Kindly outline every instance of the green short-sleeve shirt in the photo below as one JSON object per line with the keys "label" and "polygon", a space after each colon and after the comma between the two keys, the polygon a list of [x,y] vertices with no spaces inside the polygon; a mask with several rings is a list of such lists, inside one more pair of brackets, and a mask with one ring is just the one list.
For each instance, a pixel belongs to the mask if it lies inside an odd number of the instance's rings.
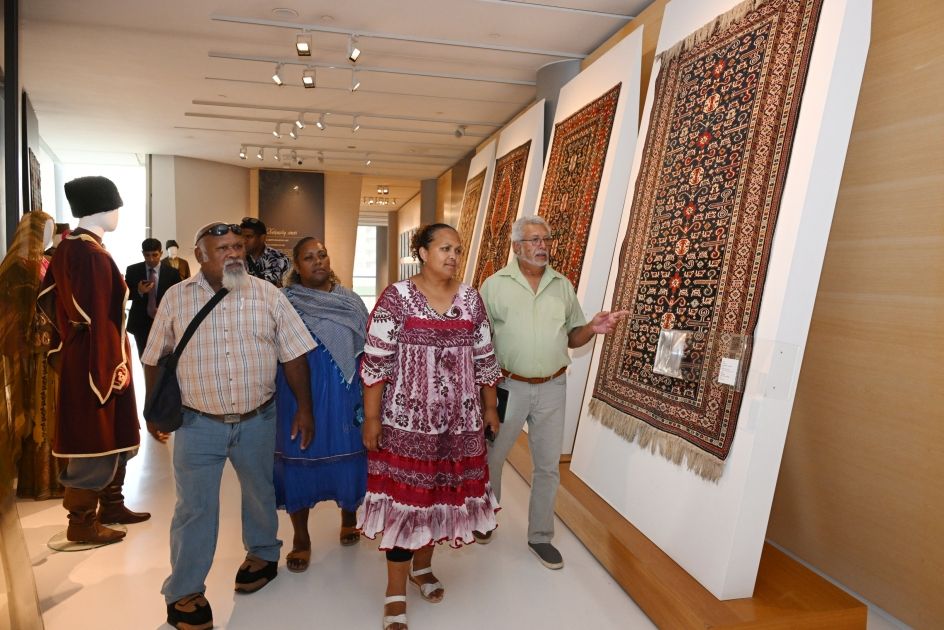
{"label": "green short-sleeve shirt", "polygon": [[566,277],[547,266],[536,293],[520,270],[517,259],[485,280],[480,291],[494,329],[493,342],[497,358],[503,369],[525,377],[538,378],[549,376],[570,363],[568,351],[568,335],[570,331],[587,323],[571,283]]}

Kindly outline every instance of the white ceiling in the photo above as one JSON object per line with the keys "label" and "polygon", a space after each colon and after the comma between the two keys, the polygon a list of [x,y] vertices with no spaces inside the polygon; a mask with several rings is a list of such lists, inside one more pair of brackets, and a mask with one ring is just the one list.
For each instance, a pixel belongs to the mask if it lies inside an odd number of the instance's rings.
{"label": "white ceiling", "polygon": [[[359,91],[352,93],[347,34],[313,32],[313,56],[297,57],[293,43],[302,25],[361,33],[388,33],[402,36],[587,55],[629,20],[600,13],[633,16],[652,0],[537,0],[527,3],[498,0],[353,0],[343,3],[324,0],[277,0],[273,3],[254,0],[30,0],[22,4],[21,77],[38,117],[42,137],[62,161],[90,161],[89,154],[173,154],[249,167],[280,167],[271,157],[277,148],[294,149],[304,162],[302,169],[365,173],[364,195],[375,194],[378,182],[396,179],[398,199],[419,189],[419,180],[437,177],[534,100],[536,70],[563,57],[359,36]],[[305,62],[336,66],[316,69],[318,88],[304,89],[299,81]],[[487,80],[425,77],[389,72],[380,69],[481,77]],[[308,123],[294,142],[287,134],[291,124],[302,110]],[[296,29],[219,20],[228,17],[300,26]],[[277,60],[285,62],[282,88],[270,81]],[[329,128],[320,132],[313,123],[323,112]],[[237,157],[241,144],[251,147],[247,161]],[[580,9],[591,13],[542,8],[538,4]],[[271,134],[277,122],[283,123],[280,141]],[[262,163],[254,157],[259,145],[267,148]],[[352,134],[352,114],[357,114],[361,129]],[[465,124],[465,136],[456,138],[455,130]]]}

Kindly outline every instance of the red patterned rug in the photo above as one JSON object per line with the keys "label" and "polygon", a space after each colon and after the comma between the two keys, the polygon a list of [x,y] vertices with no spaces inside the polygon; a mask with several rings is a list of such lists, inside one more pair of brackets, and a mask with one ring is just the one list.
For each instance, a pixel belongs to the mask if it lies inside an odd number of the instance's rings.
{"label": "red patterned rug", "polygon": [[[741,404],[741,394],[717,382],[722,352],[733,335],[751,335],[756,324],[774,230],[822,0],[747,0],[662,55],[642,164],[636,184],[629,224],[622,246],[612,310],[627,309],[632,313],[604,343],[590,407],[591,414],[629,440],[649,448],[711,480],[719,479],[733,439]],[[662,328],[690,331],[679,379],[653,373],[654,357]]]}
{"label": "red patterned rug", "polygon": [[456,278],[461,281],[464,277],[468,260],[480,201],[487,169],[483,169],[480,173],[468,181],[464,194],[457,228],[462,248],[457,268]]}
{"label": "red patterned rug", "polygon": [[524,183],[524,179],[531,142],[528,141],[496,160],[495,172],[485,218],[472,285],[478,289],[486,278],[507,264],[511,248],[511,228],[517,216],[518,207]]}
{"label": "red patterned rug", "polygon": [[554,269],[568,277],[576,289],[581,273],[591,225],[621,86],[617,84],[606,93],[556,125],[541,197],[537,214],[547,220],[556,239],[550,250],[550,258]]}

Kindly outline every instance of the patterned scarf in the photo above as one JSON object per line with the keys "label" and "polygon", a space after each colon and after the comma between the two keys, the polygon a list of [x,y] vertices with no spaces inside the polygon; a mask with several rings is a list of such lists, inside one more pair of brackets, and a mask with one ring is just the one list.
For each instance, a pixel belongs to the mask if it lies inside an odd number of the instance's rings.
{"label": "patterned scarf", "polygon": [[308,328],[327,349],[334,361],[340,369],[347,383],[351,383],[357,367],[356,357],[362,353],[365,345],[368,313],[361,297],[337,283],[331,292],[307,288],[299,284],[293,284],[283,290],[289,301],[296,310]]}

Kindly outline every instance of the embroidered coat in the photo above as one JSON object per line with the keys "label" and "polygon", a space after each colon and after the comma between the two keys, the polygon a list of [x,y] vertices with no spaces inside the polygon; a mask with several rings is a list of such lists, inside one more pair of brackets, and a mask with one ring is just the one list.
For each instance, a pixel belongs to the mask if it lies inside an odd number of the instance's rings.
{"label": "embroidered coat", "polygon": [[[59,353],[59,371],[61,376],[58,405],[58,424],[52,453],[59,457],[94,457],[135,449],[139,444],[139,424],[131,375],[130,348],[125,329],[125,307],[129,291],[120,271],[95,234],[79,229],[61,242],[51,262],[39,295],[40,305],[54,325],[51,355]],[[122,390],[116,389],[115,378],[121,366],[128,371],[128,386]]]}

